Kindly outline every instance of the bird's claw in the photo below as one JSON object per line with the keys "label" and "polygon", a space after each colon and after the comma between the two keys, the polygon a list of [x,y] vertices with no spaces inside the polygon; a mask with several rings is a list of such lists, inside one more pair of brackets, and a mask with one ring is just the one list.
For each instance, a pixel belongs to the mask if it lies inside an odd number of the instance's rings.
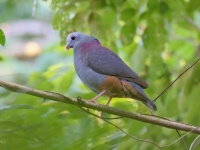
{"label": "bird's claw", "polygon": [[77,98],[78,103],[83,104],[85,102],[83,102],[81,97],[79,95]]}
{"label": "bird's claw", "polygon": [[97,104],[96,100],[92,99],[88,101],[97,105],[98,103]]}

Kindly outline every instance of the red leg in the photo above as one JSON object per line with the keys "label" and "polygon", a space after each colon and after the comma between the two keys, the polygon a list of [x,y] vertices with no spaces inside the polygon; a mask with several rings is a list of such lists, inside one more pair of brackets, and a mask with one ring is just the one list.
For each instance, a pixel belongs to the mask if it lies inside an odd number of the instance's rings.
{"label": "red leg", "polygon": [[104,89],[103,91],[93,98],[94,99],[89,100],[89,102],[93,102],[93,103],[97,104],[97,101],[96,100],[106,92]]}
{"label": "red leg", "polygon": [[110,96],[108,102],[107,101],[106,106],[109,106],[110,101],[111,103],[112,97],[113,96]]}

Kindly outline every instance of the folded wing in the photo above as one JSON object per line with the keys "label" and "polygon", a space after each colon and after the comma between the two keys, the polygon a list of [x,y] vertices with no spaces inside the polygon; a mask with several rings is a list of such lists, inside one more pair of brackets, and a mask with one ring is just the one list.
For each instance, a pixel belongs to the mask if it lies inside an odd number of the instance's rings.
{"label": "folded wing", "polygon": [[110,50],[104,47],[98,46],[100,47],[95,47],[95,50],[89,50],[88,58],[88,66],[93,70],[98,73],[106,75],[115,76],[119,78],[120,79],[122,79],[136,83],[142,87],[143,88],[147,88],[148,86],[148,84],[143,80],[127,65],[122,61],[122,59]]}

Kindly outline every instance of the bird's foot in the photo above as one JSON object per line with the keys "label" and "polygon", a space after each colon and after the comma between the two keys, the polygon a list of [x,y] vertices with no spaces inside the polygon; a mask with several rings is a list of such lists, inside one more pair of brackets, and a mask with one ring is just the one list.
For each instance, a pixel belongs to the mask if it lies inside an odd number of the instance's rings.
{"label": "bird's foot", "polygon": [[98,104],[96,100],[97,99],[92,99],[88,101],[94,103],[97,105]]}
{"label": "bird's foot", "polygon": [[[98,104],[96,100],[97,99],[92,98],[94,99],[88,100],[88,101],[95,104],[96,106]],[[89,108],[86,109],[89,111]]]}
{"label": "bird's foot", "polygon": [[106,92],[104,89],[103,91],[93,98],[94,99],[89,100],[89,102],[92,102],[96,104],[97,106],[98,102],[97,104],[97,99],[101,96]]}

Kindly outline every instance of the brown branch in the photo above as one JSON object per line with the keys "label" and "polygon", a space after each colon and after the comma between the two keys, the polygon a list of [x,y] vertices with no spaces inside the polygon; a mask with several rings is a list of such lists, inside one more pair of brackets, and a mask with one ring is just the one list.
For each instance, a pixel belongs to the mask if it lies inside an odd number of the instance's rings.
{"label": "brown branch", "polygon": [[144,115],[136,113],[126,111],[111,107],[110,107],[103,105],[97,105],[90,102],[84,100],[78,101],[76,99],[68,97],[58,93],[50,92],[43,91],[34,89],[28,87],[13,83],[5,81],[0,80],[0,86],[6,89],[11,91],[20,93],[24,93],[38,97],[46,99],[48,99],[64,103],[82,106],[83,107],[89,108],[100,111],[115,115],[132,119],[160,126],[178,130],[187,131],[198,134],[200,134],[200,127],[192,126],[194,125],[184,124],[182,123],[169,120],[165,120],[163,119],[157,118],[154,116]]}

